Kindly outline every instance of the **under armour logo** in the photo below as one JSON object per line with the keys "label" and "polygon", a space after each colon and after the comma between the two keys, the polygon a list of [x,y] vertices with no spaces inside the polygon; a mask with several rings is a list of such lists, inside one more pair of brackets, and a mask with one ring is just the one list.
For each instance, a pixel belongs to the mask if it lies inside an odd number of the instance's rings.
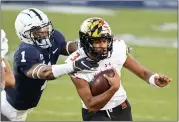
{"label": "under armour logo", "polygon": [[110,61],[108,64],[105,64],[105,67],[111,66],[111,65]]}

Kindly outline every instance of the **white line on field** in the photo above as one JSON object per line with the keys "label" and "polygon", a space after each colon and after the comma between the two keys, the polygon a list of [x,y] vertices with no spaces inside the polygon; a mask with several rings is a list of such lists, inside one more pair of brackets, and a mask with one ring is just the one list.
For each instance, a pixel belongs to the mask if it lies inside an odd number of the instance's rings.
{"label": "white line on field", "polygon": [[133,117],[135,117],[137,119],[154,119],[155,117],[150,115],[149,117],[149,115],[145,116],[140,115],[138,114],[134,114]]}
{"label": "white line on field", "polygon": [[[146,83],[138,83],[141,81],[134,83],[136,84],[128,82],[127,83],[124,81],[126,83],[123,83],[124,88],[125,86],[129,87],[133,87],[146,88],[152,87],[152,86]],[[165,87],[165,89],[171,88],[172,87],[168,85],[168,86]],[[141,82],[143,82],[142,80]]]}
{"label": "white line on field", "polygon": [[[42,110],[44,111],[39,111],[35,110],[31,113],[35,114],[46,115],[61,116],[81,116],[81,115],[80,111],[79,113],[77,112],[61,112],[48,110],[46,111]],[[143,116],[139,114],[133,114],[133,117],[137,119],[145,119],[143,120],[148,119],[154,119],[158,117],[156,117],[151,115]],[[160,117],[160,119],[165,120],[169,120],[169,118],[165,116],[161,116],[163,117]]]}
{"label": "white line on field", "polygon": [[83,14],[87,15],[85,14],[94,15],[103,15],[114,16],[116,12],[114,10],[110,9],[103,8],[97,7],[75,6],[67,6],[59,5],[55,5],[47,6],[49,5],[44,6],[32,5],[21,5],[13,4],[15,5],[11,4],[11,5],[6,4],[2,4],[2,9],[5,10],[17,10],[19,11],[30,7],[34,7],[40,9],[44,11],[52,12],[56,12],[70,14]]}
{"label": "white line on field", "polygon": [[150,115],[144,116],[137,114],[133,114],[133,117],[136,119],[145,119],[143,120],[147,119],[151,120],[152,119],[156,121],[157,118],[158,122],[160,120],[169,120],[169,118],[165,116],[160,116],[160,118],[155,116]]}
{"label": "white line on field", "polygon": [[162,100],[156,100],[144,99],[146,100],[142,99],[144,100],[138,99],[132,99],[131,97],[131,101],[133,101],[130,103],[134,104],[138,104],[141,103],[139,104],[145,103],[157,105],[155,104],[171,104],[173,103],[168,101]]}
{"label": "white line on field", "polygon": [[[144,103],[157,105],[160,104],[174,104],[172,102],[164,100],[158,100],[156,99],[155,101],[150,99],[146,99],[140,100],[142,99],[136,99],[130,98],[132,104],[139,104],[140,102],[140,104]],[[47,97],[49,98],[44,97],[43,100],[48,101],[54,101],[59,100],[68,101],[72,101],[76,100],[80,102],[80,98],[76,98],[71,96],[67,97],[63,97],[57,96],[59,97]]]}
{"label": "white line on field", "polygon": [[47,97],[49,98],[44,97],[43,100],[52,101],[57,100],[70,101],[74,100],[75,98],[70,96],[66,97],[62,97],[58,96],[59,97]]}
{"label": "white line on field", "polygon": [[47,110],[46,112],[45,110],[41,111],[34,110],[33,112],[32,110],[32,113],[37,114],[45,114],[49,115],[50,113],[50,115],[61,116],[78,116],[81,114],[77,112],[62,112]]}
{"label": "white line on field", "polygon": [[[150,37],[144,36],[146,37],[138,36],[137,36],[133,34],[118,34],[114,36],[116,37],[114,38],[124,39],[122,40],[126,41],[127,44],[140,46],[155,47],[166,47],[177,48],[177,38],[167,38],[159,37],[161,38],[157,37],[159,38]],[[13,58],[14,52],[10,52],[12,53],[10,53],[5,57],[9,60],[12,60]],[[67,59],[65,58],[67,57],[63,57],[63,60]],[[62,57],[59,58],[62,59]]]}
{"label": "white line on field", "polygon": [[[126,81],[124,81],[125,83],[122,83],[124,87],[132,87],[145,88],[143,89],[150,87],[152,87],[146,83],[140,83],[136,82],[136,84],[128,82],[126,83]],[[60,78],[58,82],[58,78],[57,81],[52,81],[47,83],[51,85],[56,85],[64,83],[64,82],[64,81],[60,81]],[[70,84],[70,82],[73,82],[70,80],[71,79],[67,80],[65,82]],[[166,86],[165,89],[167,89],[171,88],[171,86]],[[139,80],[139,82],[140,82],[140,81]],[[141,80],[141,82],[142,82],[142,81]],[[138,84],[137,85],[137,83],[138,83]],[[73,84],[72,83],[72,85],[73,85]]]}

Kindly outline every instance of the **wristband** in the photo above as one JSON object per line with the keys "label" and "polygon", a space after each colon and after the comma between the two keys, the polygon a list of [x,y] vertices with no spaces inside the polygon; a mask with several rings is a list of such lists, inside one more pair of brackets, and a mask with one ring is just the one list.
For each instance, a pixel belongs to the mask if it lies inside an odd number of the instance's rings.
{"label": "wristband", "polygon": [[52,72],[55,78],[57,78],[63,75],[68,74],[74,71],[73,66],[73,64],[72,63],[68,63],[66,64],[56,65],[52,65]]}
{"label": "wristband", "polygon": [[160,76],[156,73],[154,74],[151,76],[150,75],[149,82],[150,84],[156,87],[160,87],[157,85],[156,86],[155,80],[155,76]]}

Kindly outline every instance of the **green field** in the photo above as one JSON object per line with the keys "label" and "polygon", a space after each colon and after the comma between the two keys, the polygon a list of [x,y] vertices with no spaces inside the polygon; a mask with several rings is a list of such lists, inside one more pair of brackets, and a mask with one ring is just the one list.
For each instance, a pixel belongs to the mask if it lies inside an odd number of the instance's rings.
{"label": "green field", "polygon": [[[155,72],[167,74],[169,76],[173,79],[172,83],[165,88],[160,89],[150,86],[127,70],[123,68],[122,75],[122,81],[123,85],[127,92],[128,98],[132,106],[133,116],[134,120],[141,120],[145,121],[158,120],[162,121],[167,120],[177,121],[177,48],[153,47],[148,47],[134,46],[130,45],[133,49],[132,54],[144,65],[149,69]],[[74,120],[78,121],[81,120],[81,103],[74,86],[67,75],[61,78],[54,81],[50,81],[47,86],[44,92],[39,104],[29,115],[27,119],[28,120]],[[131,33],[140,36],[147,36],[152,38],[156,37],[173,38],[177,38],[177,31],[156,31],[150,28],[151,25],[159,25],[165,22],[170,22],[177,23],[177,12],[149,11],[130,9],[116,9],[116,15],[112,16],[103,15],[99,16],[105,19],[110,24],[114,34],[118,34]],[[91,15],[76,15],[69,14],[55,13],[47,13],[52,21],[55,28],[61,30],[65,35],[67,40],[72,40],[77,39],[79,27],[83,20],[91,16]],[[10,52],[13,52],[17,47],[20,42],[15,34],[14,23],[16,17],[19,11],[8,11],[2,10],[2,28],[6,31],[9,42]],[[98,15],[92,15],[93,17]],[[63,61],[59,61],[60,64]]]}

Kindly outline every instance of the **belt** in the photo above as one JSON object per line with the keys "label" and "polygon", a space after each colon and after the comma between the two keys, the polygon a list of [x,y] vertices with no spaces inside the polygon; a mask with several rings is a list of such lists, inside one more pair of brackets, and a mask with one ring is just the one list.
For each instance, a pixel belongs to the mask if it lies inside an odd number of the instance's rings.
{"label": "belt", "polygon": [[[119,105],[113,108],[104,110],[100,110],[95,112],[87,111],[91,113],[102,112],[108,111],[113,112],[113,110],[121,108],[121,109],[125,109],[127,106],[127,100],[126,100]],[[84,107],[84,109],[85,109],[85,108]],[[86,108],[86,110],[87,110],[87,109]]]}

